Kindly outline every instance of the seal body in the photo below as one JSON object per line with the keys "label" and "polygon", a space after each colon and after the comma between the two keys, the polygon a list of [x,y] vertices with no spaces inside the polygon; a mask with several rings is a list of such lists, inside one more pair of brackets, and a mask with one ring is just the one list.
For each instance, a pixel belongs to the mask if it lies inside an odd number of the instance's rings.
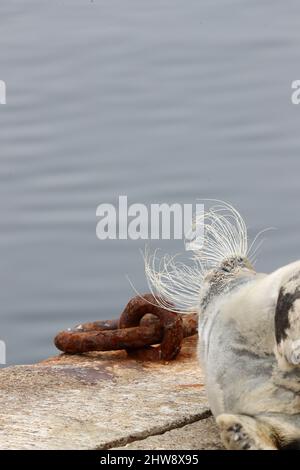
{"label": "seal body", "polygon": [[[208,399],[213,413],[222,430],[224,444],[229,448],[275,448],[300,442],[300,360],[295,351],[299,345],[298,326],[298,283],[294,281],[300,277],[300,262],[293,263],[268,275],[256,273],[253,269],[249,269],[245,260],[240,260],[230,272],[221,266],[206,276],[201,292],[199,308],[199,359],[205,373]],[[276,312],[280,291],[284,296],[285,286],[289,295],[289,307],[293,312],[293,318],[289,318],[290,311]],[[294,327],[297,336],[289,340],[289,354],[284,355],[284,340],[291,336]],[[264,438],[253,437],[257,432],[252,429],[258,426]],[[283,316],[282,321],[275,321],[276,314]],[[250,416],[254,421],[251,425],[247,424]],[[276,332],[276,326],[283,328]]]}
{"label": "seal body", "polygon": [[185,312],[199,310],[199,358],[205,373],[206,387],[209,403],[219,426],[223,443],[227,449],[284,449],[300,448],[300,261],[281,268],[270,274],[260,274],[255,272],[251,262],[259,245],[255,246],[258,236],[253,241],[249,248],[246,224],[238,211],[229,204],[215,200],[215,205],[205,212],[195,216],[194,225],[202,224],[204,228],[204,240],[195,241],[192,259],[188,263],[176,262],[175,257],[164,256],[157,264],[155,256],[145,256],[145,271],[151,291],[159,294],[158,303],[167,308],[174,304],[174,311]]}

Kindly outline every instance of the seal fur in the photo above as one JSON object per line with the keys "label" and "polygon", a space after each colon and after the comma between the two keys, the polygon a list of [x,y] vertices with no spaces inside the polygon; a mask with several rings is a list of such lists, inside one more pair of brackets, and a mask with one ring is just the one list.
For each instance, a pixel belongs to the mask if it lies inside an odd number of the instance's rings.
{"label": "seal fur", "polygon": [[218,203],[202,216],[205,231],[204,245],[195,251],[190,264],[178,263],[175,258],[163,257],[156,268],[156,255],[145,257],[146,274],[152,291],[158,298],[163,297],[162,306],[175,305],[174,311],[186,312],[196,308],[199,314],[199,336],[198,355],[205,374],[206,387],[209,403],[220,430],[222,440],[226,448],[239,450],[278,449],[299,448],[300,436],[300,261],[287,265],[270,274],[257,273],[250,260],[256,249],[253,243],[248,250],[247,228],[239,213],[231,205]]}

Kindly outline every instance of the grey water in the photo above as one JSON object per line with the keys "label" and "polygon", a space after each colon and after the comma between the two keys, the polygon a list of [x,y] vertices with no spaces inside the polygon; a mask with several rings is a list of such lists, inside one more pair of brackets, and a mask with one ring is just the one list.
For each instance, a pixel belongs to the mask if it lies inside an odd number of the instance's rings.
{"label": "grey water", "polygon": [[[126,277],[142,292],[147,290],[140,250],[145,242],[129,240],[98,240],[96,236],[96,208],[101,203],[117,204],[118,195],[127,195],[130,203],[178,202],[193,203],[198,198],[216,198],[232,202],[245,217],[251,236],[265,227],[277,227],[268,233],[257,262],[257,269],[268,272],[299,257],[300,106],[291,103],[291,83],[300,78],[300,3],[296,1],[178,0],[18,0],[0,3],[0,77],[7,85],[7,105],[0,105],[0,339],[6,342],[8,364],[34,362],[56,353],[52,340],[56,332],[84,321],[117,317],[134,292]],[[155,242],[164,250],[183,251],[183,242]]]}

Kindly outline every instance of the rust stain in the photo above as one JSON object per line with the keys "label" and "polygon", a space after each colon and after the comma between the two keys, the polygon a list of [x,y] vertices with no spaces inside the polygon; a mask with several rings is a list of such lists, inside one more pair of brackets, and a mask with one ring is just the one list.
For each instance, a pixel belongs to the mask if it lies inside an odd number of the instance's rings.
{"label": "rust stain", "polygon": [[185,384],[179,385],[175,388],[180,389],[184,388],[182,389],[198,388],[203,388],[204,386],[204,384],[200,383],[202,384],[197,383],[195,384]]}

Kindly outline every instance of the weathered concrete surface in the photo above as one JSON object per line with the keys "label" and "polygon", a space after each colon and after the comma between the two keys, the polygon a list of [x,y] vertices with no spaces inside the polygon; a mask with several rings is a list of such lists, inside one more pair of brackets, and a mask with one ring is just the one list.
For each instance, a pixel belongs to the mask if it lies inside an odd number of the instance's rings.
{"label": "weathered concrete surface", "polygon": [[[62,355],[35,365],[10,367],[0,371],[0,449],[104,449],[116,447],[192,423],[209,416],[209,410],[203,385],[203,378],[195,357],[195,338],[189,338],[184,341],[182,352],[176,360],[168,363],[144,363],[128,358],[125,352],[103,353],[91,353],[79,356]],[[199,449],[204,436],[199,436]],[[191,445],[198,447],[194,438]]]}

